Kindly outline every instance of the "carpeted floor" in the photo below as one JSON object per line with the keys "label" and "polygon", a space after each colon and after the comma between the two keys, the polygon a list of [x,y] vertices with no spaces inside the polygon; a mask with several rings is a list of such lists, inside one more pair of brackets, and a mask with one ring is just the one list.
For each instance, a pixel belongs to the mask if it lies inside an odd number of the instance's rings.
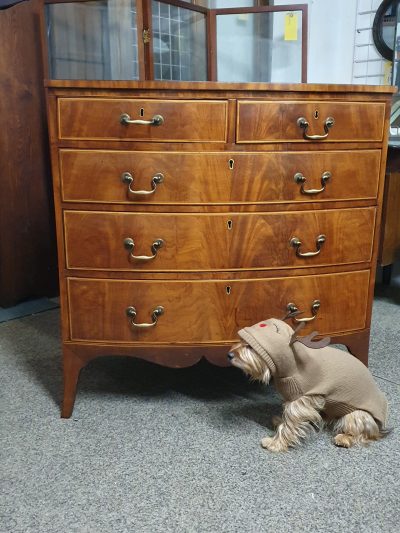
{"label": "carpeted floor", "polygon": [[388,438],[366,449],[342,450],[331,445],[329,434],[323,433],[300,449],[279,455],[270,454],[261,449],[259,442],[269,431],[271,415],[279,413],[279,401],[272,389],[249,383],[236,368],[220,369],[203,363],[189,369],[171,370],[131,359],[106,359],[94,361],[82,372],[73,419],[59,419],[61,380],[59,333],[59,310],[54,310],[0,324],[1,388],[1,472],[0,533],[184,533],[267,532],[386,533],[398,529],[400,491],[399,468],[400,460],[399,429],[400,367],[400,288],[384,290],[378,289],[374,305],[370,368],[390,401],[390,423],[395,429]]}

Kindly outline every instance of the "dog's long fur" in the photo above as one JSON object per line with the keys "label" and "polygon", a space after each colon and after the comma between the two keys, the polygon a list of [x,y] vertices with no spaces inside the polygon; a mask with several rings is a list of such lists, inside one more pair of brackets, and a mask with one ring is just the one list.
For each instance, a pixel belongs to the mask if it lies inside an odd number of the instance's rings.
{"label": "dog's long fur", "polygon": [[[289,447],[293,447],[299,444],[313,432],[321,429],[326,425],[321,415],[325,405],[323,396],[312,395],[314,396],[302,396],[293,401],[284,403],[282,418],[278,420],[275,434],[271,437],[266,437],[260,442],[263,447],[274,452],[287,451]],[[330,422],[334,436],[334,444],[341,447],[349,448],[355,445],[366,445],[387,435],[389,431],[382,429],[375,420],[368,412],[361,410],[356,410],[349,414]],[[271,372],[265,360],[260,357],[251,347],[241,341],[230,349],[231,363],[240,369],[252,379],[268,384],[271,378]]]}

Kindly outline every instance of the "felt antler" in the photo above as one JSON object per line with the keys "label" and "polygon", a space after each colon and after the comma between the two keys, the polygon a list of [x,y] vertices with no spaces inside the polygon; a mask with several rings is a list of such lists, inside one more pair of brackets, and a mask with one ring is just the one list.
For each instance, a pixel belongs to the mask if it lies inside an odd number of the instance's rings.
{"label": "felt antler", "polygon": [[296,341],[301,343],[307,347],[314,349],[322,348],[328,346],[331,341],[331,337],[325,337],[317,341],[312,341],[318,335],[318,331],[314,331],[308,335],[304,337],[297,337],[297,333],[307,325],[303,322],[299,322],[291,338],[289,345],[291,346]]}
{"label": "felt antler", "polygon": [[[303,329],[307,324],[304,322],[298,322],[293,334],[289,343],[290,347],[296,341],[301,343],[307,347],[315,349],[325,347],[329,345],[331,341],[331,337],[325,337],[316,342],[312,340],[318,335],[318,331],[314,331],[308,335],[304,337],[297,337],[297,333]],[[286,320],[290,318],[294,318],[298,315],[303,313],[302,311],[296,310],[294,311],[289,311],[282,320]]]}

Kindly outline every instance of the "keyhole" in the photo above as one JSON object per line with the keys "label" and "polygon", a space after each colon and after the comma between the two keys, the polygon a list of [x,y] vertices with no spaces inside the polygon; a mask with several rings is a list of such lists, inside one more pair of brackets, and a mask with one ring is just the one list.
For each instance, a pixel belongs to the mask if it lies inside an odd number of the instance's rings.
{"label": "keyhole", "polygon": [[143,117],[144,115],[144,108],[141,108],[140,111],[140,116]]}
{"label": "keyhole", "polygon": [[233,223],[232,220],[228,220],[227,222],[227,226],[228,230],[231,230],[232,228]]}
{"label": "keyhole", "polygon": [[229,169],[232,170],[233,170],[234,166],[234,159],[229,159],[228,164],[229,162]]}
{"label": "keyhole", "polygon": [[231,286],[226,286],[226,291],[227,295],[230,295],[231,293]]}
{"label": "keyhole", "polygon": [[319,114],[318,110],[315,110],[314,114],[314,118],[317,119],[319,118]]}

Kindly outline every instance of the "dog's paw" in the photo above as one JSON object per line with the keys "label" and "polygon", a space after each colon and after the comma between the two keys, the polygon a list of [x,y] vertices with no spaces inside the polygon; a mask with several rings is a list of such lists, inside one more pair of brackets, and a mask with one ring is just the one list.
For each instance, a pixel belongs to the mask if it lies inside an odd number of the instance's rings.
{"label": "dog's paw", "polygon": [[272,437],[266,437],[261,440],[261,446],[266,449],[272,452],[283,452],[288,450],[288,447],[285,445],[280,441]]}
{"label": "dog's paw", "polygon": [[354,443],[354,441],[352,437],[348,435],[344,434],[337,434],[334,438],[334,444],[339,447],[348,448],[352,447]]}

